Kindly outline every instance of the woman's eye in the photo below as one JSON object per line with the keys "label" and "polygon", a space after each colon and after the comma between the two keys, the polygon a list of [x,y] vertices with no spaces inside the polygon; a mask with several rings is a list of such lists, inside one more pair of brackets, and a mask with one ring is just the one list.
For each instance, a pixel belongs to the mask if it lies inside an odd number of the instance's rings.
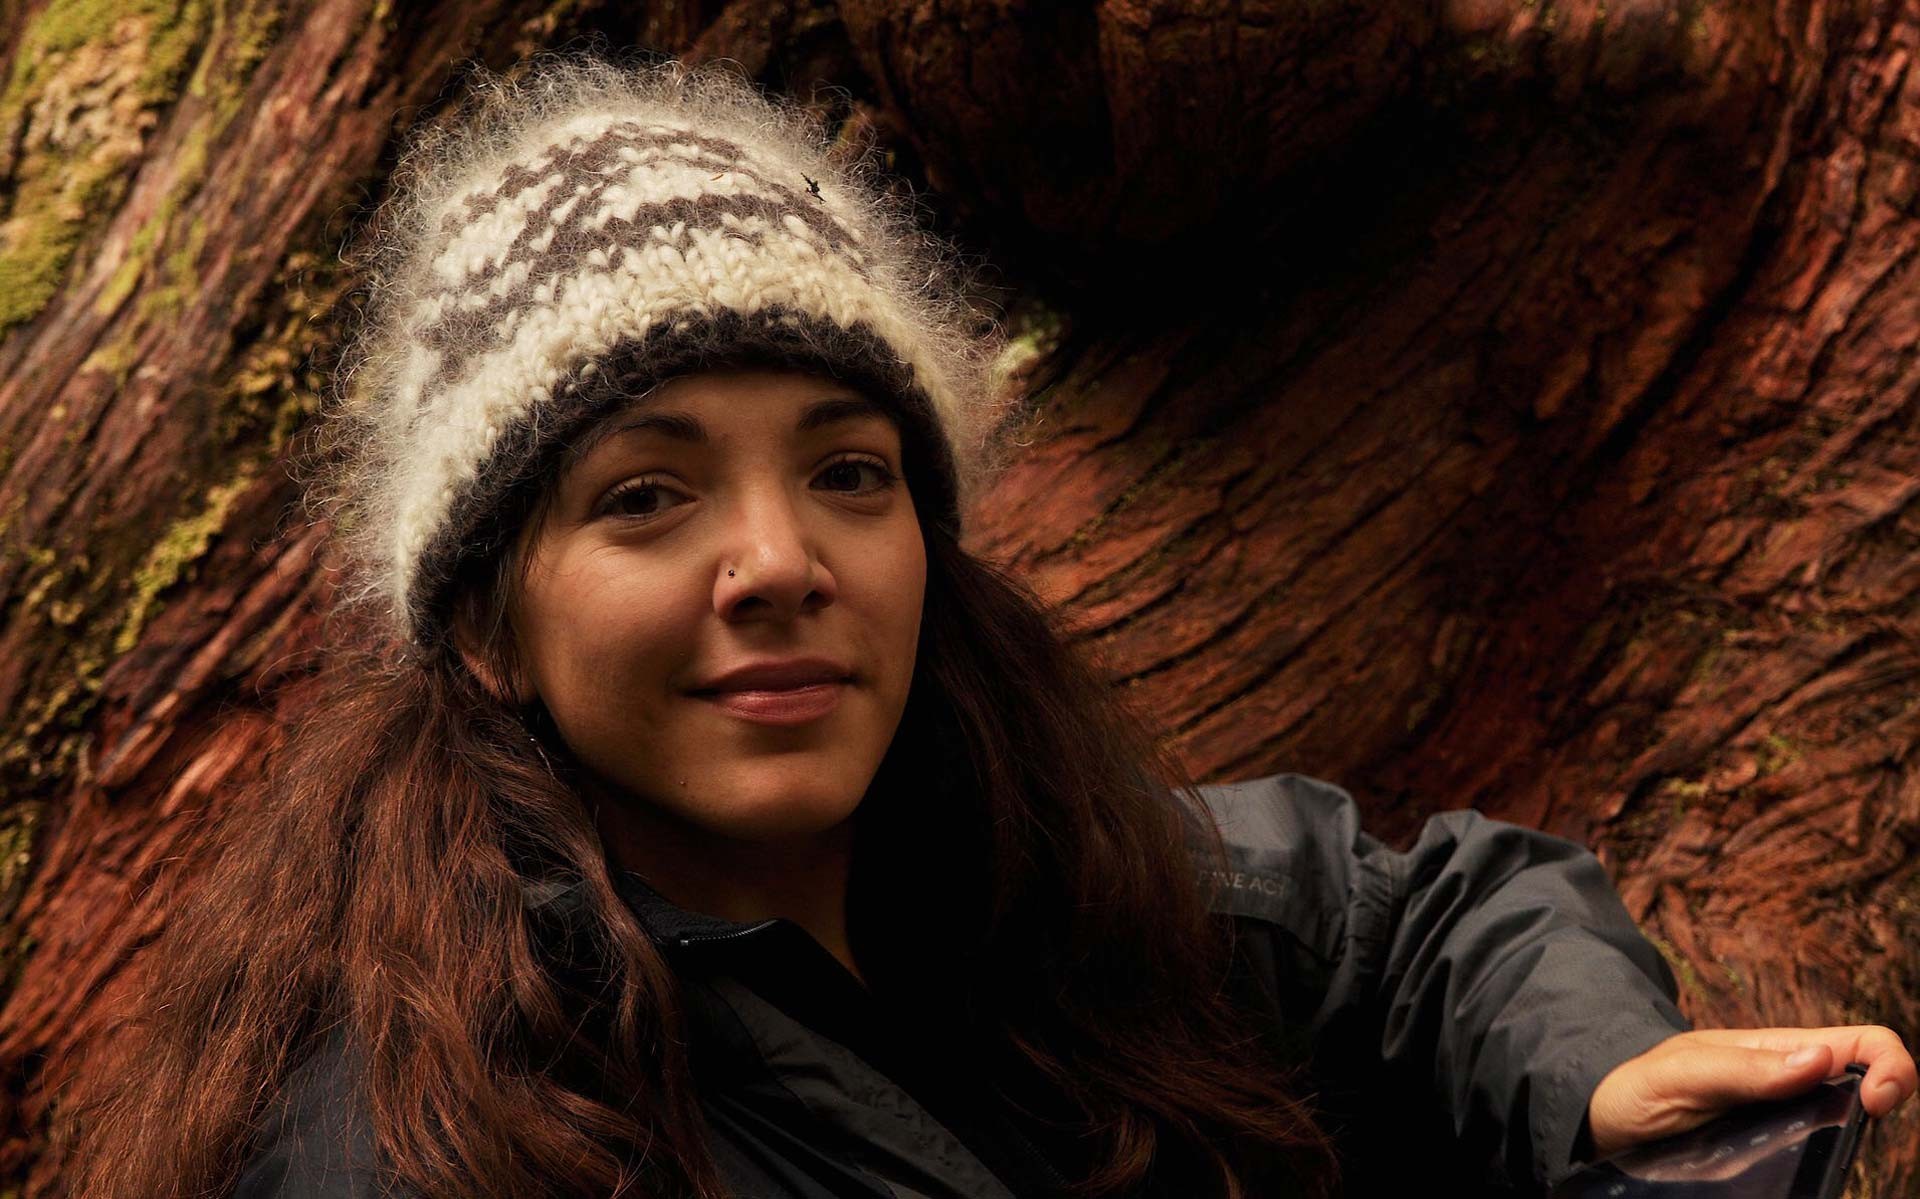
{"label": "woman's eye", "polygon": [[[850,488],[832,487],[829,490],[844,490],[857,494],[881,491],[893,485],[897,478],[884,462],[863,457],[843,459],[828,466],[822,473],[822,478],[852,484]],[[870,487],[860,487],[860,470],[862,466],[879,480]]]}
{"label": "woman's eye", "polygon": [[658,515],[667,505],[664,497],[674,494],[654,480],[642,478],[625,483],[608,494],[601,506],[601,512],[639,520],[646,520]]}
{"label": "woman's eye", "polygon": [[[615,516],[631,521],[646,522],[674,506],[669,497],[681,494],[652,477],[640,477],[624,483],[608,493],[597,509],[598,514]],[[827,489],[853,495],[873,494],[891,488],[899,479],[883,461],[861,457],[843,459],[826,466],[818,477],[828,483]],[[862,486],[862,469],[878,479],[870,485]]]}

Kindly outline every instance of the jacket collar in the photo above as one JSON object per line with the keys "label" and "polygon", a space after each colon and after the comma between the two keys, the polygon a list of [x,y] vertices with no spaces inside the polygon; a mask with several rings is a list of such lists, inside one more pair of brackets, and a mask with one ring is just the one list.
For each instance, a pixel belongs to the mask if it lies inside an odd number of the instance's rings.
{"label": "jacket collar", "polygon": [[663,946],[686,946],[706,942],[740,940],[780,923],[778,917],[754,922],[739,922],[688,910],[678,906],[648,885],[640,875],[630,870],[615,870],[613,879],[615,888],[635,914],[642,926],[655,941]]}
{"label": "jacket collar", "polygon": [[[659,893],[634,871],[616,868],[612,874],[613,885],[651,940],[664,949],[683,948],[713,942],[739,942],[783,922],[778,917],[756,922],[739,922],[682,908]],[[531,880],[522,885],[523,902],[528,909],[563,919],[581,910],[583,900],[579,881]]]}

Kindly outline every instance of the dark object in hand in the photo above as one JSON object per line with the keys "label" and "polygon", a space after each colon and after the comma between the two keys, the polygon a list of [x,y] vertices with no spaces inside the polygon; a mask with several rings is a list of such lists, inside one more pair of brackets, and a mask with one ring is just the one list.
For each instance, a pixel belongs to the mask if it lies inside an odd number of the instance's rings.
{"label": "dark object in hand", "polygon": [[1794,1097],[1739,1108],[1685,1133],[1636,1146],[1585,1167],[1561,1182],[1550,1199],[1839,1199],[1866,1120],[1858,1088],[1868,1066],[1852,1062],[1846,1072]]}

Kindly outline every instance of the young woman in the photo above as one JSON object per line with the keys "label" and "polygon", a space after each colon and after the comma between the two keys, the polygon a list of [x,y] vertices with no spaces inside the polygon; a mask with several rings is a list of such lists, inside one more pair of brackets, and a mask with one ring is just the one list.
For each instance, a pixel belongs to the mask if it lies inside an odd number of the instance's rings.
{"label": "young woman", "polygon": [[[331,676],[274,765],[275,787],[231,825],[216,867],[150,956],[153,997],[108,1092],[78,1101],[79,1194],[293,1196],[1284,1196],[1389,1186],[1409,1170],[1537,1190],[1587,1155],[1698,1123],[1718,1107],[1810,1085],[1853,1058],[1910,1093],[1913,1062],[1885,1028],[1689,1033],[1666,964],[1631,924],[1594,856],[1573,843],[1462,811],[1435,816],[1405,854],[1368,837],[1344,791],[1294,774],[1197,788],[1062,639],[1030,591],[959,548],[962,513],[997,465],[989,338],[971,331],[954,262],[859,168],[835,166],[807,121],[726,75],[573,62],[492,87],[474,113],[407,156],[343,410],[336,516],[347,563]],[[1776,1049],[1816,1045],[1820,1060],[1787,1070]]]}

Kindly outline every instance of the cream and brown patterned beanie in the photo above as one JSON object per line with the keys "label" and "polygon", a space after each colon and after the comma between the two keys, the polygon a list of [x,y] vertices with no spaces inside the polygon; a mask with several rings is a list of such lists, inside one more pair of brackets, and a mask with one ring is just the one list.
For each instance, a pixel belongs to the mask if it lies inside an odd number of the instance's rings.
{"label": "cream and brown patterned beanie", "polygon": [[769,101],[737,76],[673,63],[639,68],[575,59],[539,64],[512,83],[486,76],[468,113],[414,142],[396,172],[396,194],[381,211],[365,328],[348,359],[340,405],[349,471],[335,496],[352,569],[340,600],[376,603],[395,631],[421,647],[443,643],[452,584],[464,565],[502,550],[562,449],[593,421],[669,377],[729,365],[785,366],[833,375],[887,403],[901,421],[916,504],[958,538],[962,512],[987,473],[991,430],[1000,418],[991,368],[995,330],[959,298],[963,271],[950,247],[923,232],[865,162],[837,162],[818,127],[800,110]]}

